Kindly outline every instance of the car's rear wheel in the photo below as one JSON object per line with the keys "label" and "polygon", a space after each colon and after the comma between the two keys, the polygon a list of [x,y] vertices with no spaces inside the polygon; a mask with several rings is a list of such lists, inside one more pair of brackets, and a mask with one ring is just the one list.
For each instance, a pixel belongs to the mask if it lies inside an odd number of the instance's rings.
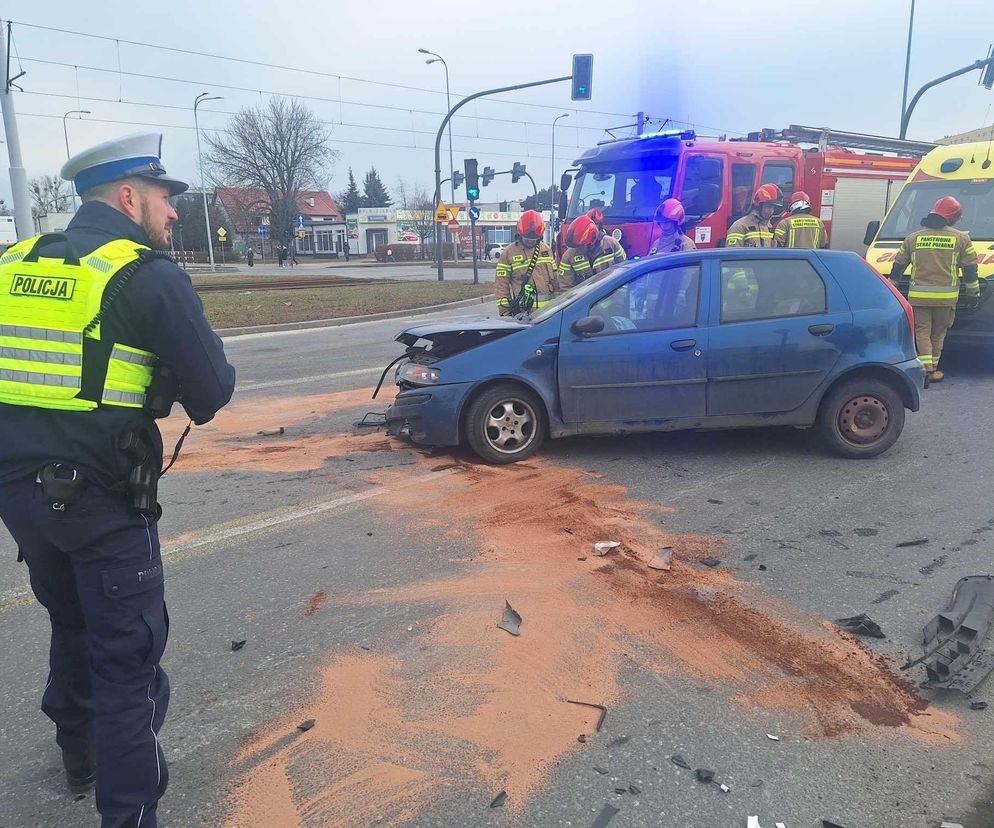
{"label": "car's rear wheel", "polygon": [[903,430],[905,419],[905,407],[900,395],[890,384],[881,380],[867,377],[848,380],[832,391],[822,404],[819,416],[819,428],[824,439],[835,452],[849,458],[857,459],[875,457],[889,449],[896,441]]}
{"label": "car's rear wheel", "polygon": [[468,443],[475,453],[485,461],[495,464],[508,464],[522,460],[534,454],[544,440],[546,431],[543,406],[536,395],[522,386],[506,383],[485,390],[470,404],[465,417],[465,432]]}

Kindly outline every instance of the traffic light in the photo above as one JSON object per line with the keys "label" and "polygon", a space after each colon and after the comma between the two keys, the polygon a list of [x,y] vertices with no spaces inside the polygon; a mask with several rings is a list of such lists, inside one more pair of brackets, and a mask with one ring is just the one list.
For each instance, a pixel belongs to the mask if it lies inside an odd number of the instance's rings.
{"label": "traffic light", "polygon": [[491,183],[495,176],[495,171],[493,167],[489,166],[485,166],[483,170],[481,186],[486,186]]}
{"label": "traffic light", "polygon": [[587,101],[591,99],[592,69],[593,54],[573,54],[572,84],[571,99]]}
{"label": "traffic light", "polygon": [[512,166],[512,183],[516,183],[525,175],[526,171],[525,165],[515,161]]}
{"label": "traffic light", "polygon": [[451,177],[453,188],[456,189],[460,187],[465,179],[465,176],[462,171],[454,170]]}
{"label": "traffic light", "polygon": [[478,174],[478,162],[476,158],[465,159],[464,164],[466,189],[467,197],[470,201],[474,201],[478,199],[480,194],[480,190]]}

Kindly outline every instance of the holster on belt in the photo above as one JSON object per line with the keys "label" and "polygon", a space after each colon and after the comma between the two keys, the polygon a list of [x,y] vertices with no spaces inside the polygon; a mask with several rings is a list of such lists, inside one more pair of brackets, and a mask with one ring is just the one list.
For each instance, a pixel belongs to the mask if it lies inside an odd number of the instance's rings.
{"label": "holster on belt", "polygon": [[79,500],[85,490],[87,483],[85,479],[76,468],[63,463],[51,463],[42,468],[38,474],[37,481],[42,485],[45,496],[51,501],[53,510],[58,511],[64,511],[66,506],[70,506]]}
{"label": "holster on belt", "polygon": [[160,473],[160,462],[154,450],[154,441],[145,429],[134,429],[125,432],[119,437],[118,447],[128,458],[130,465],[127,487],[134,509],[143,515],[156,518],[160,515],[157,501],[157,486]]}

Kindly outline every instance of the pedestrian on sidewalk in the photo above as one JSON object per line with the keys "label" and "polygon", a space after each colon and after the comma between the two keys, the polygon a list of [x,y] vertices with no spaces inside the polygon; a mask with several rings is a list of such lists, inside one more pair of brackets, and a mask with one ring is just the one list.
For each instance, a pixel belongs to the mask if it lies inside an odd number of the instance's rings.
{"label": "pedestrian on sidewalk", "polygon": [[[72,182],[83,203],[62,235],[37,235],[10,248],[0,269],[0,331],[18,331],[0,386],[0,517],[28,568],[33,592],[48,612],[51,626],[49,672],[40,707],[53,722],[69,788],[78,794],[95,784],[102,828],[156,828],[156,807],[168,784],[167,762],[158,737],[169,703],[169,681],[160,664],[169,632],[157,522],[161,512],[154,493],[164,452],[155,418],[166,416],[177,396],[194,424],[207,424],[232,396],[235,377],[187,274],[168,257],[172,225],[178,219],[170,198],[187,190],[187,184],[168,176],[160,160],[161,133],[144,133],[106,142],[68,159],[61,177]],[[28,272],[40,283],[72,284],[63,294],[13,288]],[[38,362],[52,362],[51,371],[40,370]]]}
{"label": "pedestrian on sidewalk", "polygon": [[345,240],[344,251],[346,263],[350,261],[351,252],[350,247],[348,240]]}
{"label": "pedestrian on sidewalk", "polygon": [[249,268],[252,268],[254,265],[254,248],[250,247],[247,252],[247,263]]}
{"label": "pedestrian on sidewalk", "polygon": [[286,247],[281,245],[278,249],[278,258],[279,266],[281,269],[285,267],[286,253]]}

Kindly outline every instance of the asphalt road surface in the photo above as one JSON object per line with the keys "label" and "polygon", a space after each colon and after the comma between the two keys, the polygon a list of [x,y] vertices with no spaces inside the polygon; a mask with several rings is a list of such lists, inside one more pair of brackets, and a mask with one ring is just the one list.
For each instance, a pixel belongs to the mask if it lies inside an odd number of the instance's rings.
{"label": "asphalt road surface", "polygon": [[[828,456],[810,433],[792,429],[572,439],[552,443],[532,462],[500,469],[478,465],[467,454],[417,452],[376,432],[353,434],[352,422],[385,404],[367,399],[382,367],[401,350],[392,340],[406,320],[241,337],[226,342],[240,387],[229,410],[190,437],[182,458],[161,484],[163,548],[172,631],[164,663],[174,690],[162,739],[171,766],[171,786],[158,811],[164,826],[591,826],[614,812],[610,827],[740,828],[755,814],[763,827],[816,828],[826,819],[847,828],[937,828],[943,820],[987,828],[994,780],[994,710],[972,711],[968,699],[918,691],[923,668],[896,669],[919,649],[922,625],[943,606],[958,578],[991,571],[991,369],[980,359],[948,360],[946,384],[931,388],[894,450],[874,461],[852,462]],[[0,827],[97,825],[91,794],[76,802],[65,790],[52,727],[38,709],[46,674],[47,622],[6,533],[0,537],[0,664],[4,698],[0,730]],[[857,642],[833,631],[828,620],[863,612],[878,621],[888,638]],[[507,600],[522,617],[519,637],[498,628]],[[644,562],[666,545],[673,548],[672,570],[650,570]],[[592,556],[593,541],[615,539],[624,545],[603,559]],[[695,769],[714,771],[714,783],[696,781]],[[184,425],[176,416],[164,428],[172,436]]]}

